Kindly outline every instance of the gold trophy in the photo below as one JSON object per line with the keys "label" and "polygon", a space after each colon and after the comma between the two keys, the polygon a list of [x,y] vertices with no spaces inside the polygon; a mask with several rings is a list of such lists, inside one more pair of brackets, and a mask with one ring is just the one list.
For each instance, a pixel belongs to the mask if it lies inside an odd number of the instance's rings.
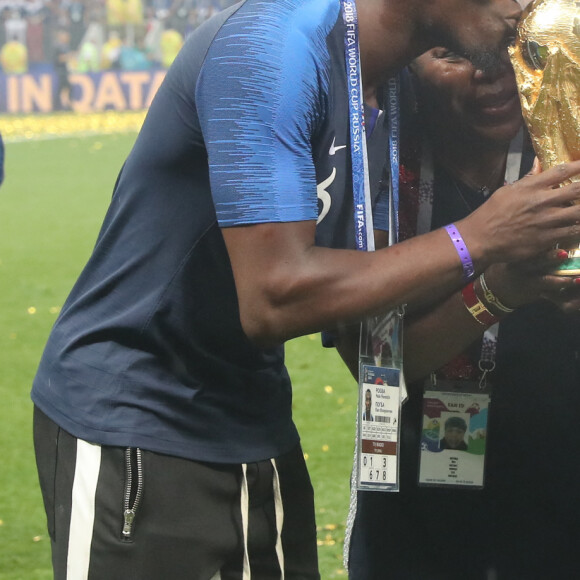
{"label": "gold trophy", "polygon": [[[580,2],[572,0],[534,0],[523,12],[514,46],[510,48],[510,56],[516,77],[524,118],[530,133],[535,152],[544,170],[562,163],[580,159]],[[580,246],[568,250],[568,257],[555,272],[559,275],[580,276]],[[580,182],[580,175],[572,179]]]}

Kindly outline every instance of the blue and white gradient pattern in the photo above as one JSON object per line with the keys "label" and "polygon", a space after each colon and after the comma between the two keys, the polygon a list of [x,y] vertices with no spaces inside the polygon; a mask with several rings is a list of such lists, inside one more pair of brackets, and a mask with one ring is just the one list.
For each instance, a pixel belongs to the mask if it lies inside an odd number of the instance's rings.
{"label": "blue and white gradient pattern", "polygon": [[316,178],[312,152],[312,141],[321,121],[328,112],[329,58],[326,39],[338,19],[340,6],[338,0],[292,0],[248,1],[223,25],[210,47],[197,84],[196,103],[208,154],[212,192],[219,224],[226,227],[246,224],[317,220]]}

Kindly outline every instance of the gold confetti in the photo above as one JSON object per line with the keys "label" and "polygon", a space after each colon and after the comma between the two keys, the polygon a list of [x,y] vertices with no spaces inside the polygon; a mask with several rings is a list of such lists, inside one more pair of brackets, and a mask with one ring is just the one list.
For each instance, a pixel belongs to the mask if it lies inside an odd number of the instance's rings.
{"label": "gold confetti", "polygon": [[110,134],[126,132],[139,132],[147,111],[110,111],[89,114],[69,113],[45,115],[40,114],[19,116],[4,115],[0,117],[4,142],[15,142],[31,140],[37,140],[71,136],[81,134],[85,135]]}
{"label": "gold confetti", "polygon": [[37,311],[38,310],[34,307],[29,307],[27,310],[27,311],[30,315],[34,315]]}
{"label": "gold confetti", "polygon": [[33,537],[33,542],[40,542],[42,540],[42,536],[37,536]]}
{"label": "gold confetti", "polygon": [[308,453],[304,453],[303,456],[304,456],[304,460],[307,461],[309,459],[309,455]]}
{"label": "gold confetti", "polygon": [[328,394],[334,393],[333,392],[333,387],[329,385],[328,385],[324,387],[325,392]]}
{"label": "gold confetti", "polygon": [[325,538],[322,541],[321,539],[317,540],[317,545],[320,546],[333,546],[336,544],[336,540],[329,534],[327,534]]}
{"label": "gold confetti", "polygon": [[328,452],[329,450],[329,445],[325,444],[322,447],[322,451],[324,452]]}
{"label": "gold confetti", "polygon": [[340,405],[344,404],[345,400],[344,397],[340,397],[337,402],[338,402],[339,406]]}
{"label": "gold confetti", "polygon": [[4,523],[3,520],[0,520],[0,525],[1,527]]}
{"label": "gold confetti", "polygon": [[317,339],[318,335],[316,334],[311,334],[307,336],[309,337],[308,338],[312,341]]}
{"label": "gold confetti", "polygon": [[326,530],[331,530],[329,531],[336,530],[338,526],[335,524],[328,524],[324,526],[325,531]]}
{"label": "gold confetti", "polygon": [[60,312],[61,308],[62,307],[54,306],[49,308],[49,312],[52,314],[56,314]]}

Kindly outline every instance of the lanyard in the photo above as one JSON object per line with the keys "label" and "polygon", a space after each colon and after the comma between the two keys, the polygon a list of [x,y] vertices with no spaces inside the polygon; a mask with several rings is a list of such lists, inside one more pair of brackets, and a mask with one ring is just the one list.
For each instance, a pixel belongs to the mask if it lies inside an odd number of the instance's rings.
{"label": "lanyard", "polygon": [[390,174],[389,191],[389,244],[392,245],[398,242],[399,236],[399,179],[400,135],[400,112],[399,107],[400,85],[398,77],[391,77],[388,83],[388,100],[389,134]]}
{"label": "lanyard", "polygon": [[366,143],[366,136],[364,120],[364,106],[358,34],[358,19],[354,0],[341,0],[343,19],[345,26],[345,54],[347,77],[349,112],[349,121],[352,165],[354,209],[355,238],[357,250],[374,251],[373,225]]}
{"label": "lanyard", "polygon": [[[345,26],[345,53],[349,108],[349,122],[352,164],[355,232],[355,242],[358,250],[367,251],[374,251],[373,221],[368,170],[368,162],[364,113],[364,102],[360,58],[358,28],[358,19],[354,0],[341,0],[343,19]],[[399,98],[400,89],[398,78],[391,78],[388,85],[389,145],[389,157],[391,166],[389,190],[389,244],[397,243],[398,238],[399,182],[399,155],[400,133]]]}

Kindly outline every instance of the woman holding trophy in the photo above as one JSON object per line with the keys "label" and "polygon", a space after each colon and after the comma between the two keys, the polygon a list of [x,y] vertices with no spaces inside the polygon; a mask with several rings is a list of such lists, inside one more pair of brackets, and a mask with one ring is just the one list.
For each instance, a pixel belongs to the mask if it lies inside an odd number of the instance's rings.
{"label": "woman holding trophy", "polygon": [[[580,405],[580,324],[577,249],[554,249],[550,255],[528,264],[485,273],[474,285],[427,312],[410,312],[406,318],[404,355],[409,397],[402,410],[399,493],[360,492],[348,558],[352,580],[389,579],[414,580],[529,580],[551,578],[575,578],[580,564],[580,533],[576,523],[580,514],[577,484],[580,473],[575,454],[580,447],[580,432],[576,427]],[[445,48],[436,48],[416,59],[411,71],[418,107],[405,115],[407,143],[402,158],[400,224],[405,236],[412,236],[464,217],[483,203],[491,191],[529,171],[536,154],[544,169],[579,157],[578,98],[580,83],[580,44],[574,22],[580,23],[580,9],[560,0],[542,0],[531,6],[522,19],[518,41],[511,53],[517,77],[507,62],[496,70],[484,72]],[[438,441],[450,420],[466,426],[462,450],[445,450]],[[559,275],[560,287],[548,292],[544,283]],[[531,139],[522,130],[520,96]]]}

